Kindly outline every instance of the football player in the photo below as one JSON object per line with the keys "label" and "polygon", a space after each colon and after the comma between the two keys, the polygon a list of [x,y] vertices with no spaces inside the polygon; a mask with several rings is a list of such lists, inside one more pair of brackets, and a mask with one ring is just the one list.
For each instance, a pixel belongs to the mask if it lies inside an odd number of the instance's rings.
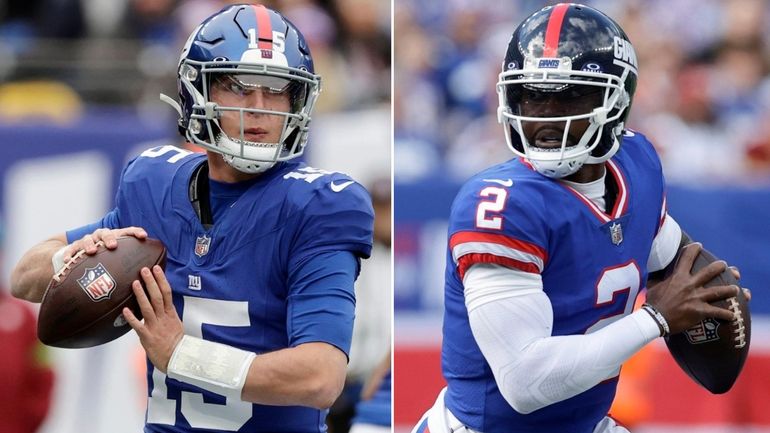
{"label": "football player", "polygon": [[148,356],[148,405],[144,432],[324,432],[325,412],[342,390],[351,338],[355,303],[353,288],[362,258],[368,257],[372,246],[373,209],[366,189],[345,175],[313,168],[292,160],[304,152],[313,107],[320,91],[320,77],[314,73],[312,57],[301,32],[278,12],[258,5],[229,5],[202,23],[186,41],[178,66],[179,101],[161,96],[179,111],[179,130],[188,141],[207,150],[204,155],[169,146],[148,149],[130,162],[122,173],[114,209],[99,221],[57,236],[29,250],[13,271],[13,294],[39,303],[48,278],[80,249],[94,255],[98,242],[115,249],[117,236],[154,237],[167,247],[166,272],[157,267],[142,270],[142,284],[133,282],[144,319],[142,323],[126,308],[123,314],[139,336]]}
{"label": "football player", "polygon": [[[633,46],[622,29],[602,12],[578,4],[560,4],[542,9],[525,19],[512,34],[497,86],[499,98],[498,114],[508,146],[519,158],[492,167],[473,177],[461,188],[451,208],[447,256],[442,355],[443,373],[448,385],[413,431],[506,433],[557,432],[584,433],[627,432],[606,415],[614,396],[621,363],[648,343],[667,334],[680,332],[708,317],[733,320],[733,312],[708,303],[738,295],[738,286],[701,287],[728,266],[717,260],[692,276],[688,272],[702,246],[690,240],[666,211],[665,184],[659,159],[646,136],[625,128],[637,80],[638,65]],[[649,285],[646,305],[632,313],[637,293]],[[680,248],[684,248],[678,266],[671,263]]]}

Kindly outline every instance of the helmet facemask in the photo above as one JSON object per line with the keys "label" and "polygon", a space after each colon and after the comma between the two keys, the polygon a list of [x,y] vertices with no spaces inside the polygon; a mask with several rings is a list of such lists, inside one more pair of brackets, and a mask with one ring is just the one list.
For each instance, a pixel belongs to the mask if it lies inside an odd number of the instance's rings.
{"label": "helmet facemask", "polygon": [[223,155],[226,162],[240,171],[248,173],[258,173],[267,170],[277,162],[291,159],[300,155],[304,152],[312,110],[320,90],[320,77],[304,70],[282,66],[236,62],[198,62],[184,59],[180,66],[180,82],[194,98],[192,110],[186,130],[186,137],[190,142]]}
{"label": "helmet facemask", "polygon": [[[622,132],[624,114],[628,109],[630,98],[624,86],[626,71],[623,77],[589,70],[574,71],[569,58],[553,59],[526,58],[523,69],[505,70],[500,74],[497,89],[499,98],[498,119],[503,125],[507,144],[514,153],[529,160],[537,171],[548,177],[561,178],[574,173],[586,163],[600,163],[606,161],[617,151],[619,144],[617,137]],[[537,146],[528,135],[535,123],[553,123],[553,130],[562,131],[560,140],[545,146]],[[587,127],[580,137],[574,135],[575,123],[588,121]],[[602,148],[602,154],[595,155],[596,148]],[[595,100],[595,104],[587,103]]]}

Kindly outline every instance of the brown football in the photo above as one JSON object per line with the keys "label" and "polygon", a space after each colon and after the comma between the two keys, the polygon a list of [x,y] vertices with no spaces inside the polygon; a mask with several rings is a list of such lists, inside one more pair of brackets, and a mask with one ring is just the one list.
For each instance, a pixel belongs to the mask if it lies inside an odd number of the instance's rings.
{"label": "brown football", "polygon": [[[666,343],[671,354],[681,368],[695,381],[714,394],[726,393],[733,385],[740,373],[748,354],[751,336],[751,318],[747,300],[741,290],[739,295],[713,304],[722,308],[729,308],[735,312],[735,319],[729,322],[717,319],[706,319],[686,331],[666,337]],[[740,285],[729,269],[728,269],[704,285],[706,287],[721,285]],[[715,260],[714,256],[704,248],[696,259],[691,270],[692,275]],[[678,255],[675,260],[680,260]]]}
{"label": "brown football", "polygon": [[131,287],[133,281],[140,278],[140,269],[158,264],[165,268],[166,247],[159,241],[154,239],[139,240],[133,236],[118,237],[118,247],[111,251],[99,243],[96,255],[86,255],[81,251],[50,281],[41,303],[38,321],[38,337],[46,345],[67,348],[80,348],[91,347],[111,341],[123,335],[131,329],[122,314],[123,307],[129,307],[137,317],[142,318],[136,298]]}

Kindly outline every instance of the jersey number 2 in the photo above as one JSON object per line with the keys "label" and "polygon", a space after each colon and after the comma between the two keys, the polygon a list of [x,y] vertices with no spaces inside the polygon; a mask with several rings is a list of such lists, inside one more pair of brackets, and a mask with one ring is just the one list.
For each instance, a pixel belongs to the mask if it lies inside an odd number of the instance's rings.
{"label": "jersey number 2", "polygon": [[[193,428],[233,431],[239,430],[252,416],[252,405],[248,402],[228,399],[224,405],[204,402],[202,393],[181,391],[181,413]],[[237,327],[250,325],[248,302],[218,300],[184,296],[184,326],[186,334],[202,338],[202,324]],[[166,380],[167,376],[156,368],[153,372],[153,385],[148,404],[147,423],[176,425],[176,401],[168,398]]]}
{"label": "jersey number 2", "polygon": [[502,218],[499,214],[503,211],[507,196],[507,191],[502,188],[490,186],[481,190],[480,195],[483,197],[494,197],[489,200],[483,200],[478,205],[476,215],[476,224],[477,228],[495,229],[498,230],[502,229]]}

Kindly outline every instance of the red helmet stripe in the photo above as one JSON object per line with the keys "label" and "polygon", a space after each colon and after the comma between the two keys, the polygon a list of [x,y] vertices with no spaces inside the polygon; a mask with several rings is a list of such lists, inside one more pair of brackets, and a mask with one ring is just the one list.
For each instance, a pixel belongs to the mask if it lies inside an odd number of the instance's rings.
{"label": "red helmet stripe", "polygon": [[269,13],[265,6],[261,5],[251,5],[254,9],[256,17],[256,21],[258,29],[258,48],[261,49],[272,50],[273,48],[272,27]]}
{"label": "red helmet stripe", "polygon": [[545,57],[556,57],[559,39],[564,18],[570,5],[563,3],[555,5],[549,18],[545,38],[545,43],[543,55]]}

